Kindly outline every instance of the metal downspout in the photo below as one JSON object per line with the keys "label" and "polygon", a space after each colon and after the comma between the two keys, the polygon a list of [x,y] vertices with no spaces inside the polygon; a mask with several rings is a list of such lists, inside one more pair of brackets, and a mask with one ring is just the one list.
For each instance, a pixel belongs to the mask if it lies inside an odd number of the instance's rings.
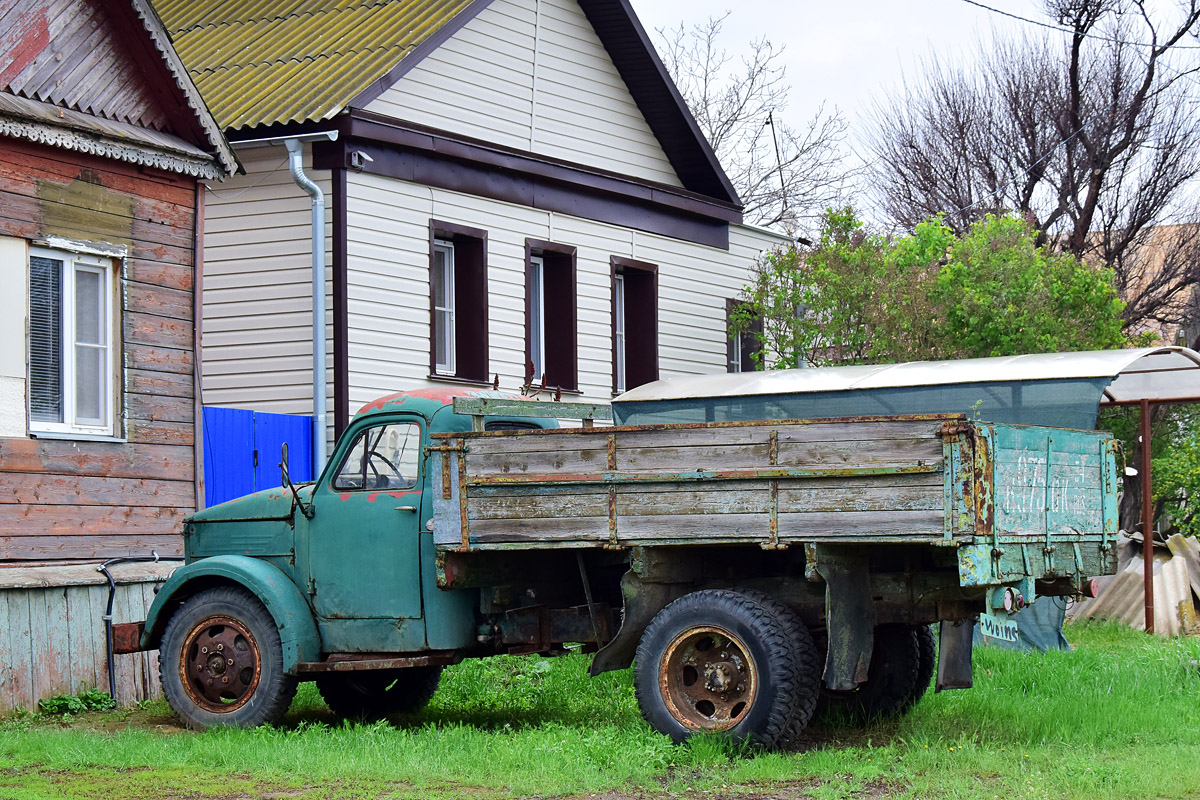
{"label": "metal downspout", "polygon": [[325,308],[326,289],[325,262],[325,203],[324,194],[320,187],[305,174],[303,168],[303,143],[299,139],[289,138],[284,141],[289,154],[289,170],[294,182],[312,198],[312,292],[313,396],[313,479],[319,476],[326,459],[326,333]]}

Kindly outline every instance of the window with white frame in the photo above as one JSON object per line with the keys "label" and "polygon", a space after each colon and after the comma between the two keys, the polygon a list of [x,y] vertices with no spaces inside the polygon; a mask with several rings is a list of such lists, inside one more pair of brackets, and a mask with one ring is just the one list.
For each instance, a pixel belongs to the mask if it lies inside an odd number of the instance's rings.
{"label": "window with white frame", "polygon": [[614,353],[615,357],[614,370],[615,392],[619,394],[626,391],[626,336],[625,313],[625,290],[624,277],[621,273],[614,276]]}
{"label": "window with white frame", "polygon": [[544,381],[546,372],[545,353],[545,303],[544,280],[544,259],[542,255],[531,255],[529,261],[529,292],[530,302],[529,325],[529,357],[533,382]]}
{"label": "window with white frame", "polygon": [[434,361],[435,373],[451,375],[456,373],[455,354],[455,290],[454,243],[437,239],[434,243],[434,253],[432,275],[433,291]]}
{"label": "window with white frame", "polygon": [[30,252],[29,321],[29,410],[31,432],[113,435],[114,431],[113,267],[111,259],[34,247]]}

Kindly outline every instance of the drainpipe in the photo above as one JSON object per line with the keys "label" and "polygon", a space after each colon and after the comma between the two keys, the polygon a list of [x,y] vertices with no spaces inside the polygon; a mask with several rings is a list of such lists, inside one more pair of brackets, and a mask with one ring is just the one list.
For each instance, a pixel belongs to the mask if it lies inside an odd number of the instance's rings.
{"label": "drainpipe", "polygon": [[289,170],[294,182],[312,198],[311,256],[312,262],[313,424],[313,479],[317,478],[325,465],[326,455],[326,335],[325,306],[326,286],[324,257],[325,253],[324,192],[304,173],[302,143],[306,142],[338,140],[338,130],[289,136],[246,140],[234,142],[235,147],[272,146],[285,145],[289,154]]}
{"label": "drainpipe", "polygon": [[292,178],[312,199],[312,226],[311,237],[312,259],[312,288],[313,396],[313,478],[318,477],[326,459],[326,333],[325,310],[326,285],[325,268],[325,215],[324,194],[318,185],[305,174],[303,168],[303,144],[298,138],[289,138],[283,141],[289,153],[289,167]]}

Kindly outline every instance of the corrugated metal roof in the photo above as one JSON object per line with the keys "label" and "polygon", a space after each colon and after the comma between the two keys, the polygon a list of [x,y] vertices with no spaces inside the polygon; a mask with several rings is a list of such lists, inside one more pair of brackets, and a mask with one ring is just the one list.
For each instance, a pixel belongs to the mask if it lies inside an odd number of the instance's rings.
{"label": "corrugated metal roof", "polygon": [[170,32],[176,49],[217,121],[225,129],[327,119],[465,9],[471,0],[256,0],[236,3],[225,0],[153,0],[154,7]]}
{"label": "corrugated metal roof", "polygon": [[1109,402],[1128,402],[1142,399],[1161,400],[1200,397],[1200,354],[1182,346],[1120,350],[1023,355],[959,360],[911,362],[897,364],[814,368],[672,377],[640,386],[614,399],[614,404],[627,402],[821,392],[970,383],[1085,378],[1112,378],[1105,395]]}

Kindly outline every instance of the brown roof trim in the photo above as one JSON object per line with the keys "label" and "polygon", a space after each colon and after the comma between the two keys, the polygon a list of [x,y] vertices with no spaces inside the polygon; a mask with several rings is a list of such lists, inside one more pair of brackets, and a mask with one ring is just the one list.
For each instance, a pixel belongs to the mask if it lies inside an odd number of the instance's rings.
{"label": "brown roof trim", "polygon": [[741,207],[686,189],[646,180],[500,145],[417,124],[402,121],[371,112],[355,110],[337,118],[338,127],[343,137],[358,137],[465,160],[539,177],[565,182],[668,206],[682,211],[732,223],[742,223]]}
{"label": "brown roof trim", "polygon": [[740,206],[740,199],[662,62],[628,0],[577,0],[604,45],[650,128],[658,139],[677,174],[687,189]]}
{"label": "brown roof trim", "polygon": [[490,149],[473,147],[458,140],[440,140],[385,126],[365,126],[343,116],[338,141],[319,143],[314,149],[314,166],[318,169],[335,169],[347,166],[351,154],[357,150],[369,156],[360,171],[429,186],[653,233],[721,249],[729,249],[729,216],[740,221],[740,213],[723,206],[695,200],[632,181],[617,181],[578,169],[520,157],[509,157]]}
{"label": "brown roof trim", "polygon": [[493,2],[493,0],[475,0],[446,23],[411,50],[402,55],[401,60],[382,76],[372,81],[370,85],[346,103],[347,109],[362,109],[380,96]]}

